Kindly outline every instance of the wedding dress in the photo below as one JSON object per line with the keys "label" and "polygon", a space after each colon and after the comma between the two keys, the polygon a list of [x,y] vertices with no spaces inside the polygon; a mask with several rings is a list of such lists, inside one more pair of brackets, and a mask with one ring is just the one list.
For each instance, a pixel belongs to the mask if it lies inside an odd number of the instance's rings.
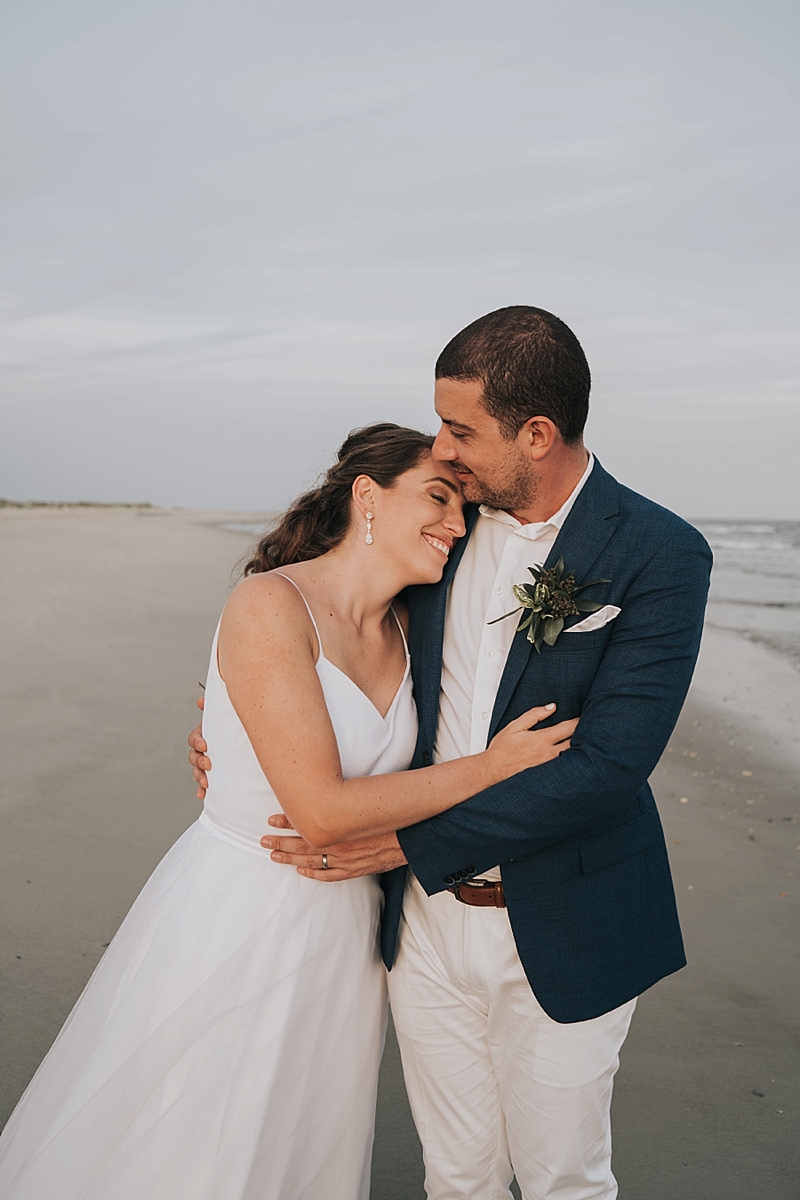
{"label": "wedding dress", "polygon": [[[381,893],[375,876],[328,884],[299,876],[293,868],[273,863],[259,844],[270,814],[280,810],[218,672],[215,635],[208,676],[203,727],[213,765],[203,813],[163,858],[132,907],[0,1137],[0,1195],[5,1200],[360,1200],[367,1200],[378,1069],[386,1021],[385,977],[377,946]],[[412,757],[417,726],[407,652],[405,677],[385,718],[355,684],[324,656],[321,639],[317,668],[347,778],[406,769]]]}

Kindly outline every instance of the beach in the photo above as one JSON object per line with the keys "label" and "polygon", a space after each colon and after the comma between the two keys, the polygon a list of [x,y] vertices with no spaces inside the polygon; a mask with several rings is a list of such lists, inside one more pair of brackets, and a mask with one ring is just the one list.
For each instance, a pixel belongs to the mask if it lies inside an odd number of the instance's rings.
{"label": "beach", "polygon": [[[2,1069],[0,1073],[0,1120],[6,1119],[137,893],[162,854],[201,811],[186,760],[186,736],[197,720],[195,701],[206,673],[211,636],[240,561],[269,514],[88,506],[0,508],[0,727],[2,731],[0,910]],[[623,1198],[682,1200],[794,1200],[800,1189],[800,677],[796,645],[797,579],[784,569],[794,550],[769,558],[777,535],[753,534],[751,525],[721,555],[700,662],[683,715],[652,780],[667,835],[690,966],[643,995],[623,1055],[614,1100],[615,1169]],[[422,1200],[422,1161],[405,1100],[396,1052],[391,1040],[382,1072],[373,1190],[374,1200]],[[748,617],[760,596],[772,617]],[[755,560],[759,573],[759,594],[745,568]],[[718,522],[716,538],[736,538]]]}

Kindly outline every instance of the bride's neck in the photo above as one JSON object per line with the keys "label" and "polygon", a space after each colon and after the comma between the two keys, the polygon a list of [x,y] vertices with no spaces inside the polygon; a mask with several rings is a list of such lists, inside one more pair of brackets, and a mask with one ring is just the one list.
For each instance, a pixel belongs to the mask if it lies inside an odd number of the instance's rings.
{"label": "bride's neck", "polygon": [[385,563],[383,554],[371,547],[349,540],[319,558],[293,566],[299,584],[304,576],[313,588],[318,600],[325,604],[331,614],[352,622],[358,629],[383,622],[398,592],[406,585],[395,577],[397,573],[390,560]]}

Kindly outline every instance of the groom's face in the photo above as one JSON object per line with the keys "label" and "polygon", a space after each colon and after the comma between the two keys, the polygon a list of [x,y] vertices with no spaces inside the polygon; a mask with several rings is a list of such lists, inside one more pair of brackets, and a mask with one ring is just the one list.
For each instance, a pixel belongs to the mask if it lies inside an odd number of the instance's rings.
{"label": "groom's face", "polygon": [[537,489],[536,466],[527,450],[528,441],[523,430],[517,439],[506,439],[497,420],[489,414],[482,402],[483,385],[480,381],[439,378],[435,385],[435,408],[442,423],[433,448],[433,457],[449,463],[458,476],[466,500],[508,510],[523,509],[533,503]]}

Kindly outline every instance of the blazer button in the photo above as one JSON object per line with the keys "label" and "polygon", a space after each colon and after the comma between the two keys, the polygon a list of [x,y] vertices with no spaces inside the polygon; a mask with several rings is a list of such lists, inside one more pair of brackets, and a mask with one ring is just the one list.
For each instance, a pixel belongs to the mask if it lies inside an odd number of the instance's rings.
{"label": "blazer button", "polygon": [[470,876],[475,874],[476,868],[474,864],[466,867],[465,869],[465,873]]}
{"label": "blazer button", "polygon": [[422,762],[427,763],[429,760],[429,752],[427,751],[423,751],[421,756]]}
{"label": "blazer button", "polygon": [[444,877],[444,881],[447,886],[451,886],[457,882],[453,876],[449,875]]}

